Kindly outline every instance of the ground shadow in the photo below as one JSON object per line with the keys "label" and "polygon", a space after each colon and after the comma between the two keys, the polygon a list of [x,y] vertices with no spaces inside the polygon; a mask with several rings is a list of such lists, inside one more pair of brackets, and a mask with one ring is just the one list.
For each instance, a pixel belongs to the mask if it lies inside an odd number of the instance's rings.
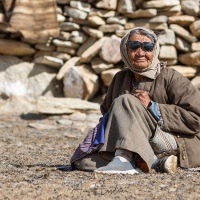
{"label": "ground shadow", "polygon": [[66,171],[72,171],[72,169],[71,165],[51,165],[41,164],[27,165],[13,164],[9,164],[17,168],[21,168],[26,167],[30,168],[35,167],[51,168],[56,168],[57,170]]}
{"label": "ground shadow", "polygon": [[27,114],[22,114],[20,115],[21,119],[26,120],[41,120],[46,119],[50,116],[49,115],[37,113],[25,113]]}

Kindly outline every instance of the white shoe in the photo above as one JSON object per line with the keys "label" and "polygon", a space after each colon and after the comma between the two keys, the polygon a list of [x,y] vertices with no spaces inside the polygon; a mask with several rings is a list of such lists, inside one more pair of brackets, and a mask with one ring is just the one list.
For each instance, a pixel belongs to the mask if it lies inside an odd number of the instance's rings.
{"label": "white shoe", "polygon": [[94,172],[99,173],[106,173],[123,174],[135,174],[141,172],[142,172],[139,168],[135,168],[135,164],[134,161],[130,161],[124,162],[121,161],[120,156],[115,156],[111,162],[107,164],[109,165],[102,167],[101,167],[95,170]]}

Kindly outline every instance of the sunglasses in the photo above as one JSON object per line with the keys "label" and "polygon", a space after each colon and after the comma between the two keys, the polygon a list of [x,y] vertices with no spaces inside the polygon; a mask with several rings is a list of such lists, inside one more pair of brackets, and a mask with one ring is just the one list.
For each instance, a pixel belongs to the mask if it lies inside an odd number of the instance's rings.
{"label": "sunglasses", "polygon": [[135,51],[141,47],[141,49],[147,52],[152,52],[154,48],[155,44],[150,42],[146,42],[132,41],[128,41],[127,44],[129,48],[130,49],[134,51]]}

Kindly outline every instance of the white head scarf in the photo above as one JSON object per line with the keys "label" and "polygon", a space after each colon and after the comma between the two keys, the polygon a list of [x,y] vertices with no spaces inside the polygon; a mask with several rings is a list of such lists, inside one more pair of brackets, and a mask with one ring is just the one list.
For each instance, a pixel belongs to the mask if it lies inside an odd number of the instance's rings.
{"label": "white head scarf", "polygon": [[[120,46],[120,50],[122,58],[122,60],[129,69],[135,73],[139,74],[146,77],[153,79],[157,78],[156,77],[160,72],[160,62],[158,59],[159,51],[160,49],[158,39],[156,35],[152,30],[140,27],[138,27],[133,29],[132,29],[122,38]],[[154,53],[151,65],[144,69],[138,69],[133,66],[130,62],[129,58],[128,57],[127,47],[126,44],[129,39],[131,31],[135,30],[139,30],[137,29],[141,29],[145,31],[151,35],[152,35],[152,37],[156,39],[155,47],[154,49]]]}

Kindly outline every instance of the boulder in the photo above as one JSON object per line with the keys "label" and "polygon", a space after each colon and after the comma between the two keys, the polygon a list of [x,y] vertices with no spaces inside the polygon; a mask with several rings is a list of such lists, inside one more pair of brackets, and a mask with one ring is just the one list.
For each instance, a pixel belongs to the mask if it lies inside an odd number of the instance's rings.
{"label": "boulder", "polygon": [[197,37],[200,37],[200,20],[197,20],[190,25],[190,29],[193,35]]}
{"label": "boulder", "polygon": [[73,57],[66,62],[65,63],[59,70],[59,73],[58,71],[56,78],[58,79],[56,80],[61,80],[64,76],[65,74],[68,70],[69,69],[74,66],[77,66],[75,65],[79,62],[80,58],[81,57]]}
{"label": "boulder", "polygon": [[191,44],[185,40],[179,37],[176,37],[176,40],[175,47],[179,50],[183,52],[187,52],[191,51]]}
{"label": "boulder", "polygon": [[175,33],[175,34],[181,37],[187,41],[191,43],[194,42],[198,41],[196,40],[198,39],[189,32],[189,31],[182,27],[176,24],[172,24],[169,26]]}
{"label": "boulder", "polygon": [[8,97],[13,96],[21,96],[33,98],[37,98],[42,95],[47,96],[63,96],[62,88],[60,82],[56,81],[56,72],[58,71],[53,68],[42,65],[26,62],[22,60],[12,56],[4,56],[0,55],[0,95]]}
{"label": "boulder", "polygon": [[112,64],[106,63],[103,59],[99,57],[95,57],[95,58],[91,60],[91,66],[95,73],[98,74],[102,74],[100,73],[106,70],[114,67],[114,65]]}
{"label": "boulder", "polygon": [[5,100],[1,100],[0,109],[1,114],[6,115],[12,115],[17,114],[15,115],[30,113],[35,113],[37,112],[36,107],[35,105],[36,101],[27,97],[21,96],[10,96],[9,98]]}
{"label": "boulder", "polygon": [[33,62],[37,64],[41,64],[45,65],[58,69],[60,69],[63,64],[64,64],[62,59],[57,58],[50,56],[40,56],[42,57],[35,58]]}
{"label": "boulder", "polygon": [[96,7],[99,8],[105,9],[108,10],[116,10],[117,5],[117,1],[115,0],[100,0],[102,1],[97,1],[95,4]]}
{"label": "boulder", "polygon": [[87,102],[89,101],[79,99],[77,98],[64,98],[46,97],[39,97],[36,103],[36,108],[37,112],[47,114],[71,114],[75,112],[91,112],[98,111],[100,107],[101,106],[97,103]]}
{"label": "boulder", "polygon": [[121,38],[118,37],[114,35],[113,35],[104,43],[103,44],[99,52],[99,56],[105,61],[108,63],[113,64],[114,64],[118,63],[121,59],[120,46]]}
{"label": "boulder", "polygon": [[179,72],[180,73],[184,76],[188,78],[191,78],[195,76],[197,72],[197,67],[193,67],[180,65],[175,65],[177,66],[170,66],[170,68],[172,68]]}
{"label": "boulder", "polygon": [[200,92],[200,76],[197,76],[191,80],[191,82],[194,86],[198,88]]}
{"label": "boulder", "polygon": [[98,40],[94,43],[88,48],[80,55],[81,59],[80,57],[80,62],[86,63],[84,62],[90,62],[92,58],[96,56],[101,48],[103,44],[108,38],[109,37],[102,37],[102,38]]}
{"label": "boulder", "polygon": [[200,51],[197,52],[189,53],[180,54],[178,58],[179,61],[184,64],[187,65],[191,66],[195,66],[200,67]]}
{"label": "boulder", "polygon": [[86,100],[88,100],[90,99],[95,95],[99,88],[99,84],[98,77],[96,74],[95,75],[88,65],[83,65],[79,66],[73,66],[67,70],[63,78],[63,84],[64,96],[67,97],[78,98]]}
{"label": "boulder", "polygon": [[80,19],[85,20],[87,17],[88,13],[84,11],[80,10],[76,8],[68,7],[70,6],[65,6],[64,8],[65,12],[68,16],[76,19]]}
{"label": "boulder", "polygon": [[118,12],[123,14],[130,13],[135,13],[133,12],[137,9],[136,8],[134,1],[130,0],[120,0],[118,1],[117,10]]}
{"label": "boulder", "polygon": [[14,40],[0,39],[0,54],[9,55],[22,56],[33,55],[35,53],[35,49],[30,46],[29,44],[21,42]]}
{"label": "boulder", "polygon": [[103,71],[101,74],[101,78],[104,84],[104,85],[108,87],[110,84],[115,74],[121,70],[120,68],[114,68],[116,69],[111,69]]}

